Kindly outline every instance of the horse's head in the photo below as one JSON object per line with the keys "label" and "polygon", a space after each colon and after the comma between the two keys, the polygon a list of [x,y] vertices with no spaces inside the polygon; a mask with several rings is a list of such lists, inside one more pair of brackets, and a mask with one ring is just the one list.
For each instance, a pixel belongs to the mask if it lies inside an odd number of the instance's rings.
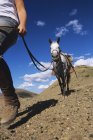
{"label": "horse's head", "polygon": [[60,38],[58,38],[57,41],[51,41],[53,40],[49,39],[50,46],[52,57],[56,58],[56,56],[57,58],[60,52],[59,41],[60,43]]}

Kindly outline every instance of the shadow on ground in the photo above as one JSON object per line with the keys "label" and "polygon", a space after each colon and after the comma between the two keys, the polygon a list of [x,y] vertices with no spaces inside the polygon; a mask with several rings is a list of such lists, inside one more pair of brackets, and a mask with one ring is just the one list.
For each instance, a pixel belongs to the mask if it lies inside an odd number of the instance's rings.
{"label": "shadow on ground", "polygon": [[52,107],[56,105],[58,101],[59,100],[52,99],[50,100],[49,100],[38,102],[32,106],[27,108],[26,109],[25,111],[18,113],[18,116],[17,117],[21,116],[25,114],[28,114],[24,117],[20,119],[22,120],[20,120],[14,124],[13,125],[9,125],[11,126],[7,129],[14,129],[20,126],[25,123],[31,118],[38,114],[39,114],[44,110],[50,107]]}
{"label": "shadow on ground", "polygon": [[66,91],[65,95],[67,96],[71,95],[71,93],[75,92],[75,89],[71,89],[73,90]]}
{"label": "shadow on ground", "polygon": [[[65,96],[69,96],[71,95],[71,93],[75,92],[75,89],[71,89],[73,90],[66,91]],[[64,96],[62,93],[57,94],[60,95]]]}
{"label": "shadow on ground", "polygon": [[93,134],[90,134],[89,137],[92,138],[93,138]]}

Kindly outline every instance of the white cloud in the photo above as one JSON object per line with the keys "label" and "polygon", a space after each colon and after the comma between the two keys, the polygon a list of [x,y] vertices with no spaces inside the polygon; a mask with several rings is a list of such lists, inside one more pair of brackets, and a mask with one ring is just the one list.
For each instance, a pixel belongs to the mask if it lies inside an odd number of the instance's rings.
{"label": "white cloud", "polygon": [[74,33],[82,35],[86,35],[87,33],[87,31],[83,31],[83,25],[79,23],[79,22],[76,18],[75,20],[69,21],[67,25],[66,23],[66,27],[72,27],[72,28],[74,32]]}
{"label": "white cloud", "polygon": [[81,60],[79,59],[84,59],[84,56],[80,56],[78,57],[74,57],[74,59]]}
{"label": "white cloud", "polygon": [[78,22],[80,21],[76,20],[71,20],[73,21],[68,21],[70,22],[66,25],[67,27],[72,26],[74,31],[76,32],[74,33],[78,33],[77,34],[81,32],[82,30],[83,25]]}
{"label": "white cloud", "polygon": [[[38,84],[47,83],[48,81],[48,84],[52,75],[52,70],[51,72],[52,66],[53,65],[49,62],[40,62],[41,64],[45,66],[46,70],[47,68],[51,68],[50,69],[44,72],[40,72],[32,74],[26,74],[22,77],[20,78],[23,79],[23,83],[18,87],[25,88],[27,88],[33,86],[33,82],[35,86],[34,87],[37,85],[38,87]],[[43,70],[45,69],[41,67],[43,66],[37,66],[41,69]],[[29,66],[34,65],[31,63],[29,63]],[[43,88],[42,87],[41,85],[39,89]],[[47,87],[46,85],[45,87]]]}
{"label": "white cloud", "polygon": [[[35,89],[37,93],[40,92],[41,92],[45,89],[46,89],[56,81],[56,76],[54,80],[53,80],[46,78],[48,79],[39,79],[39,78],[35,80],[34,81],[35,81],[33,85],[32,83],[33,81],[28,81],[30,80],[26,81],[25,81],[17,88],[30,89],[31,87],[31,91],[33,88],[35,92]],[[38,82],[40,83],[37,83]],[[42,84],[43,83],[45,84]]]}
{"label": "white cloud", "polygon": [[50,80],[48,78],[46,79],[37,78],[35,81],[36,82],[48,82]]}
{"label": "white cloud", "polygon": [[77,14],[77,9],[73,9],[70,13],[70,14],[68,15],[73,16]]}
{"label": "white cloud", "polygon": [[74,66],[86,65],[87,66],[93,66],[93,58],[89,58],[87,59],[81,59],[77,60],[74,64]]}
{"label": "white cloud", "polygon": [[74,57],[74,60],[86,59],[87,57],[91,55],[91,53],[87,53],[83,55],[78,57]]}
{"label": "white cloud", "polygon": [[23,89],[34,86],[33,84],[28,82],[25,82],[21,84],[18,88],[23,88]]}
{"label": "white cloud", "polygon": [[69,32],[71,31],[69,30],[73,30],[75,34],[83,35],[81,36],[87,35],[87,31],[83,30],[83,25],[79,23],[80,22],[76,19],[74,20],[69,21],[66,25],[65,23],[65,26],[60,27],[56,28],[56,32],[55,36],[58,37],[64,36],[65,35]]}
{"label": "white cloud", "polygon": [[60,37],[64,35],[68,32],[68,29],[65,27],[59,27],[61,28],[56,28],[56,37]]}
{"label": "white cloud", "polygon": [[30,74],[25,74],[23,77],[24,81],[32,82],[36,82],[39,81],[40,83],[40,79],[42,81],[43,79],[43,81],[51,77],[51,70],[49,70],[45,72],[34,73],[36,74],[32,74],[28,75]]}
{"label": "white cloud", "polygon": [[40,89],[45,89],[49,87],[48,85],[41,85],[37,88]]}
{"label": "white cloud", "polygon": [[48,83],[50,84],[44,85],[42,85],[38,86],[38,89],[42,89],[42,90],[47,88],[51,85],[57,80],[55,79],[56,80],[52,80]]}
{"label": "white cloud", "polygon": [[36,25],[41,27],[45,26],[45,22],[43,21],[37,21]]}
{"label": "white cloud", "polygon": [[92,54],[91,53],[87,53],[84,55],[88,56]]}
{"label": "white cloud", "polygon": [[[43,89],[42,90],[47,88],[56,81],[54,80],[49,81],[49,78],[51,78],[51,70],[47,70],[49,71],[43,72],[32,74],[30,75],[26,74],[23,76],[24,82],[18,87],[21,88],[25,88],[25,89],[33,86],[39,89]],[[42,85],[37,86],[37,83],[40,83]],[[49,83],[45,85],[46,84],[42,84],[42,83],[46,83],[47,82]],[[31,84],[34,82],[36,84]]]}

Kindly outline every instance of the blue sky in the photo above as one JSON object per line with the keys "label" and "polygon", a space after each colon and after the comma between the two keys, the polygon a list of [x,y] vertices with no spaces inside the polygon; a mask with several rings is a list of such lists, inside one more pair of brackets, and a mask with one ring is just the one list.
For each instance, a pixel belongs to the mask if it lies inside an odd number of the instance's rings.
{"label": "blue sky", "polygon": [[[55,41],[57,37],[61,37],[60,43],[60,47],[62,51],[67,53],[72,54],[72,55],[74,59],[74,64],[75,66],[80,65],[86,65],[93,66],[93,17],[93,0],[25,0],[25,5],[27,12],[28,17],[27,20],[27,33],[25,37],[27,43],[31,51],[37,59],[41,62],[46,66],[49,66],[50,61],[51,63],[50,46],[48,40],[50,38]],[[4,57],[8,64],[10,68],[12,75],[14,83],[15,88],[22,88],[27,89],[34,92],[39,93],[49,86],[50,85],[55,81],[55,77],[51,76],[51,71],[49,71],[42,73],[35,68],[33,64],[32,64],[22,41],[21,37],[19,37],[17,43],[5,53]]]}

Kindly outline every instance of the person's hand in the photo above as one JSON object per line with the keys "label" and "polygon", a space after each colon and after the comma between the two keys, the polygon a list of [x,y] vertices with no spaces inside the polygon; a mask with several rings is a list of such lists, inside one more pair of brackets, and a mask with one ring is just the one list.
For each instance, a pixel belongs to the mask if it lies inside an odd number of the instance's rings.
{"label": "person's hand", "polygon": [[26,27],[25,26],[20,24],[20,25],[18,26],[19,34],[24,36],[26,33]]}

